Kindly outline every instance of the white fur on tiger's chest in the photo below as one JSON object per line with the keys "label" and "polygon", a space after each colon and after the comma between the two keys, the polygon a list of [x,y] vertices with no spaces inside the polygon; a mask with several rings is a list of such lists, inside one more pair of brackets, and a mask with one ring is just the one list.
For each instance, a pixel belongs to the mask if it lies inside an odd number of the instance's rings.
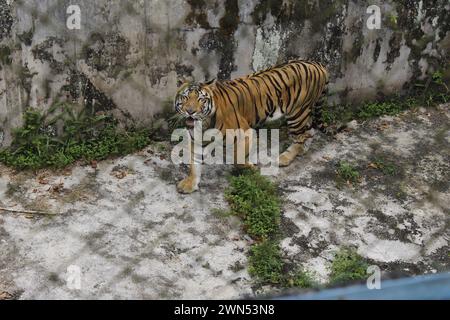
{"label": "white fur on tiger's chest", "polygon": [[277,120],[284,116],[284,112],[283,114],[282,112],[279,107],[278,107],[273,114],[273,115],[266,118],[265,122],[269,123]]}

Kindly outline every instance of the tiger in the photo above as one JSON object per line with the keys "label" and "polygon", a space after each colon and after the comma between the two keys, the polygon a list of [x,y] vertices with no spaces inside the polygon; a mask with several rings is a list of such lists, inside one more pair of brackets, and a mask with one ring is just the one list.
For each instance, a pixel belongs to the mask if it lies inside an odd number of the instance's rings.
{"label": "tiger", "polygon": [[[324,65],[318,62],[302,60],[291,60],[282,64],[232,80],[214,80],[202,83],[185,83],[180,87],[175,96],[174,103],[175,111],[185,119],[187,128],[191,130],[199,121],[205,128],[215,128],[225,135],[227,129],[241,129],[246,130],[261,125],[269,119],[284,116],[287,124],[289,136],[293,142],[286,150],[279,155],[279,167],[287,166],[300,154],[304,152],[304,142],[311,136],[307,131],[312,127],[314,106],[324,94],[328,83],[328,73]],[[195,156],[192,150],[191,157],[189,175],[178,183],[177,190],[181,193],[191,193],[199,189],[202,165],[200,161],[194,161]]]}

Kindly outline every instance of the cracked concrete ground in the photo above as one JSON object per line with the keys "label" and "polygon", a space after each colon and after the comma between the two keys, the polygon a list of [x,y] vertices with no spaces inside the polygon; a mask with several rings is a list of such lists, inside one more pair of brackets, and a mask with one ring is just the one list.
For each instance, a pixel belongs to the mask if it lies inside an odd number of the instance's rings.
{"label": "cracked concrete ground", "polygon": [[[1,165],[0,192],[0,206],[9,208],[52,211],[57,216],[45,216],[0,212],[0,293],[5,297],[21,299],[180,299],[235,298],[255,295],[254,284],[246,270],[246,257],[251,241],[245,234],[237,218],[220,216],[214,208],[228,208],[222,196],[230,169],[222,167],[206,167],[200,191],[191,195],[181,195],[175,192],[175,183],[184,173],[168,160],[169,147],[159,142],[140,152],[119,159],[102,161],[90,166],[76,166],[62,171],[16,172]],[[318,132],[310,142],[309,151],[274,178],[280,185],[284,201],[282,225],[282,248],[286,259],[311,271],[319,282],[326,283],[334,251],[343,246],[354,246],[361,255],[386,272],[396,271],[411,275],[449,270],[450,136],[450,113],[447,105],[437,108],[406,112],[396,117],[385,117],[355,125],[331,138]],[[351,184],[336,178],[337,163],[344,160],[351,163],[361,176],[360,181]],[[74,266],[81,271],[80,290],[69,285]],[[392,169],[384,172],[382,164]]]}

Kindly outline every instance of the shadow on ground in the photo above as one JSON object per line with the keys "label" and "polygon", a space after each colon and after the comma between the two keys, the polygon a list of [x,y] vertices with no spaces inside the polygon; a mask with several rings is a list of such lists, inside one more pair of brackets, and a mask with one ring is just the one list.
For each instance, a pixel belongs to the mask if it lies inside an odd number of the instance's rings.
{"label": "shadow on ground", "polygon": [[[42,171],[35,173],[17,172],[2,166],[0,182],[0,206],[9,208],[50,211],[58,214],[52,217],[5,212],[0,212],[0,292],[4,298],[37,299],[84,299],[236,298],[254,295],[253,283],[246,270],[246,257],[250,240],[245,235],[237,218],[220,216],[214,208],[227,208],[222,194],[228,183],[225,176],[230,169],[222,167],[206,167],[200,192],[190,195],[180,195],[175,190],[175,183],[186,173],[170,163],[168,144],[154,144],[138,153],[114,160],[103,161],[93,166],[76,166],[60,172]],[[344,246],[354,246],[361,255],[386,272],[397,271],[412,275],[448,270],[450,264],[449,247],[450,116],[448,105],[435,109],[424,109],[357,124],[333,137],[317,134],[311,139],[309,151],[274,178],[280,183],[284,202],[282,225],[283,235],[282,248],[286,259],[311,271],[319,282],[325,283],[329,275],[329,265],[335,251]],[[359,179],[352,182],[339,178],[336,171],[343,160],[359,173]],[[67,284],[74,270],[80,270],[80,289]]]}

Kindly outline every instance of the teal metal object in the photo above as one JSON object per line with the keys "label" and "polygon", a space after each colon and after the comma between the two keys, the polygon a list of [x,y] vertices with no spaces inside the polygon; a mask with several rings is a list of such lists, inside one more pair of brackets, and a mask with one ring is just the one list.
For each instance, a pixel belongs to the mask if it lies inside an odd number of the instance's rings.
{"label": "teal metal object", "polygon": [[275,299],[286,300],[420,300],[450,300],[450,273],[440,273],[442,274],[425,275],[408,278],[404,278],[393,280],[381,280],[381,289],[368,289],[366,285],[358,285],[341,288],[326,289],[321,291],[295,295],[279,297]]}

